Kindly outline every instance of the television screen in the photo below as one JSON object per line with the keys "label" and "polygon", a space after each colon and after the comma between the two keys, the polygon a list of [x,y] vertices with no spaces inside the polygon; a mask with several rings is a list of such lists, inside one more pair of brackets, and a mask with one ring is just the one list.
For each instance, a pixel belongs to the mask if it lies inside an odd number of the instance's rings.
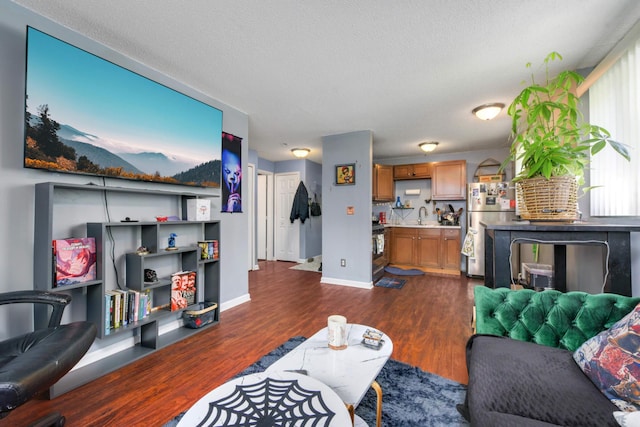
{"label": "television screen", "polygon": [[25,117],[24,167],[117,178],[219,188],[222,126],[222,111],[33,28],[27,27],[27,60]]}

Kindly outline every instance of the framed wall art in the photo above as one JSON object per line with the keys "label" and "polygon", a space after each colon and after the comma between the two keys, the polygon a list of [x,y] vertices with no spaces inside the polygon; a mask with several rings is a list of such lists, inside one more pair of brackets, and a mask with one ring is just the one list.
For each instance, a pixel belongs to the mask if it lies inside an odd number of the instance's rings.
{"label": "framed wall art", "polygon": [[336,165],[335,170],[335,181],[336,185],[354,185],[356,182],[355,167],[355,163],[348,164]]}
{"label": "framed wall art", "polygon": [[241,182],[242,176],[241,161],[241,146],[242,138],[233,135],[222,131],[222,160],[221,164],[222,198],[222,203],[221,212],[242,212]]}

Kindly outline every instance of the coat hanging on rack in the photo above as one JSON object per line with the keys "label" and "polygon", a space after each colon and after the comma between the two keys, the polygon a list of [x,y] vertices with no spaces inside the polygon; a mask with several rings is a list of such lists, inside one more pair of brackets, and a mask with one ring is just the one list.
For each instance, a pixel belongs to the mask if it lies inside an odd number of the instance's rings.
{"label": "coat hanging on rack", "polygon": [[290,220],[292,224],[298,217],[303,224],[309,216],[309,202],[307,189],[301,180],[297,189],[294,198],[290,215]]}

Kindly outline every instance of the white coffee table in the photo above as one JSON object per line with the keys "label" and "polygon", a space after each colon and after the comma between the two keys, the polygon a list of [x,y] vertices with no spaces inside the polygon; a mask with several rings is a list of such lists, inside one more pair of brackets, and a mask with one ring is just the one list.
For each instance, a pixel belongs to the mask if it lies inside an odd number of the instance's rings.
{"label": "white coffee table", "polygon": [[346,427],[352,422],[347,408],[340,397],[326,385],[315,379],[302,374],[287,372],[260,372],[231,380],[208,393],[189,409],[178,423],[178,427],[190,427],[198,425],[217,426],[292,426],[312,425],[320,427]]}
{"label": "white coffee table", "polygon": [[364,397],[369,388],[373,387],[377,394],[378,399],[377,416],[377,425],[381,424],[381,412],[382,392],[380,386],[374,381],[389,358],[393,350],[393,343],[387,335],[383,333],[384,344],[378,349],[369,348],[362,343],[362,336],[367,329],[376,329],[365,325],[347,324],[348,346],[343,350],[333,350],[328,347],[327,327],[322,329],[271,365],[265,372],[270,373],[287,371],[303,373],[324,383],[337,393],[352,413]]}

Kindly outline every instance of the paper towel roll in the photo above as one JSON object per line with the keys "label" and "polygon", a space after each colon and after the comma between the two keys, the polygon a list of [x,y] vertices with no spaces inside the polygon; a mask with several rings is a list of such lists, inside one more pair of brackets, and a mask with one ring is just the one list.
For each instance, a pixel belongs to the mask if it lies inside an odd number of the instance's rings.
{"label": "paper towel roll", "polygon": [[420,189],[406,189],[405,191],[405,195],[420,195]]}

